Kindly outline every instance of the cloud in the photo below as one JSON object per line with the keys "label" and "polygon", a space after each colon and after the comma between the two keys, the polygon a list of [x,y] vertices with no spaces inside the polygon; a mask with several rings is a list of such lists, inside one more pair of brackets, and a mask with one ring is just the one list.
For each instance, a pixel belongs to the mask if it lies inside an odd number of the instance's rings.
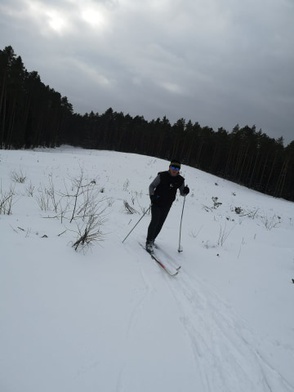
{"label": "cloud", "polygon": [[294,34],[294,7],[290,0],[267,0],[266,5],[260,0],[246,0],[239,2],[232,0],[147,0],[143,2],[128,0],[52,0],[2,0],[0,6],[0,43],[3,48],[10,44],[22,58],[27,69],[38,71],[43,81],[67,97],[77,112],[103,111],[111,106],[115,110],[142,116],[150,119],[166,115],[172,122],[182,117],[216,128],[222,126],[230,130],[238,123],[257,126],[273,137],[284,136],[288,143],[292,138],[294,84],[289,81],[293,79],[294,57],[292,38]]}

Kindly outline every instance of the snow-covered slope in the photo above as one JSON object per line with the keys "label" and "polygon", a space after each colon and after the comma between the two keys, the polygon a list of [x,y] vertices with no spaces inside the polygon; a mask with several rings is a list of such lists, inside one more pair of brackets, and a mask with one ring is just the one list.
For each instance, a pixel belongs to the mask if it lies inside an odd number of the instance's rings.
{"label": "snow-covered slope", "polygon": [[[177,392],[235,392],[294,391],[294,351],[293,272],[294,204],[286,201],[272,198],[183,165],[182,172],[191,191],[186,199],[181,243],[184,251],[178,254],[179,226],[184,199],[179,195],[158,238],[159,253],[164,262],[175,261],[183,267],[175,278],[169,277],[138,244],[144,242],[150,217],[147,213],[123,244],[123,240],[149,206],[148,186],[158,172],[168,168],[168,162],[150,157],[106,151],[85,150],[64,147],[57,149],[26,151],[0,151],[0,203],[13,194],[12,215],[0,215],[1,244],[0,273],[0,392],[98,392]],[[77,183],[80,178],[91,194],[87,200],[99,205],[102,241],[95,242],[91,247],[75,251],[71,245],[77,240],[82,223],[77,211],[72,221]]]}

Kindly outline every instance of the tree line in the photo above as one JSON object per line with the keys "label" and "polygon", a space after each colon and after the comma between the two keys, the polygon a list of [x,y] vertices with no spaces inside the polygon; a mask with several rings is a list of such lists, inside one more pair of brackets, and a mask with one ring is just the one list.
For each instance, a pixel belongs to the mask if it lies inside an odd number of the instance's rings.
{"label": "tree line", "polygon": [[10,45],[0,51],[0,147],[5,149],[32,148],[41,146],[54,147],[64,144],[94,149],[111,150],[142,154],[169,160],[175,157],[188,165],[270,195],[294,201],[294,141],[284,148],[283,138],[273,139],[254,126],[234,127],[230,132],[220,127],[216,132],[211,128],[181,118],[173,124],[165,117],[148,121],[142,116],[134,116],[114,111],[110,108],[101,114],[92,111],[83,115],[75,113],[67,98],[44,84],[36,71],[28,72],[25,67],[20,56],[17,56]]}

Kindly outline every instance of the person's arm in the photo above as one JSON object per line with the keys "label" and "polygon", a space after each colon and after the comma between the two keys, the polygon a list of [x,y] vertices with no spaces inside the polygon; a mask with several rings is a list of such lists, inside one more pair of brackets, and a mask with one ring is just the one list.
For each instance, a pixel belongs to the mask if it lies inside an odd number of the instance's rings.
{"label": "person's arm", "polygon": [[149,196],[153,196],[156,188],[160,183],[160,175],[157,175],[157,176],[152,182],[149,186]]}
{"label": "person's arm", "polygon": [[185,196],[188,195],[188,194],[190,191],[189,187],[185,185],[185,184],[184,180],[183,182],[179,189],[180,193],[181,196]]}

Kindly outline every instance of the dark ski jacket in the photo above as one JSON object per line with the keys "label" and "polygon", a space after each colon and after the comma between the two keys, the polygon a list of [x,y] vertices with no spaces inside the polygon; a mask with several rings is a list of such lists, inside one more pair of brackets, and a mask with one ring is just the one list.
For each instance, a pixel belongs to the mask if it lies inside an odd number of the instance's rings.
{"label": "dark ski jacket", "polygon": [[184,178],[180,175],[172,176],[169,171],[159,172],[156,178],[152,182],[149,187],[149,196],[156,195],[155,199],[152,203],[161,206],[167,206],[165,207],[171,206],[176,196],[177,190],[179,189],[181,195],[184,196],[183,190],[185,185],[184,182]]}

